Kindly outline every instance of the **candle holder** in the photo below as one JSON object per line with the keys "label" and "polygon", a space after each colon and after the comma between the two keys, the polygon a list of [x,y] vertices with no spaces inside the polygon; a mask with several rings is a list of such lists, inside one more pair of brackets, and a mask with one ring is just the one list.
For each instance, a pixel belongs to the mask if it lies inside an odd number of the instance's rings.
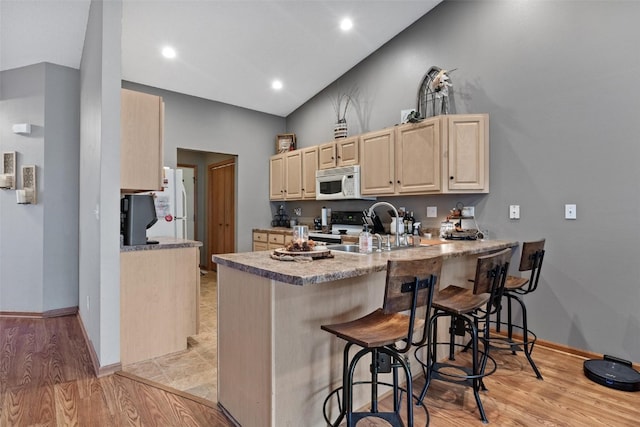
{"label": "candle holder", "polygon": [[308,226],[304,225],[298,225],[293,227],[293,242],[302,245],[307,242],[308,242],[309,234]]}
{"label": "candle holder", "polygon": [[36,172],[36,167],[33,165],[29,166],[22,166],[22,177],[23,189],[16,191],[17,204],[37,204]]}
{"label": "candle holder", "polygon": [[15,185],[16,179],[15,180],[16,167],[16,152],[2,152],[2,174],[0,174],[0,188],[5,189],[15,189]]}

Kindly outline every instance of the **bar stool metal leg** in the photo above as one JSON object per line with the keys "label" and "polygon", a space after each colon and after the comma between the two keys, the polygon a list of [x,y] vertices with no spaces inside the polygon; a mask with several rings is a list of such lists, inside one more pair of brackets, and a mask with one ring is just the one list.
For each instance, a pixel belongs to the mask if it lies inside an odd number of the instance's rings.
{"label": "bar stool metal leg", "polygon": [[[531,353],[533,347],[533,343],[529,342],[529,333],[527,321],[527,312],[526,307],[523,300],[518,296],[511,294],[507,295],[509,302],[509,308],[511,304],[511,299],[517,301],[521,308],[522,312],[522,319],[523,325],[522,329],[523,337],[523,351],[527,359],[537,378],[542,380],[543,378],[535,363],[532,358]],[[512,328],[511,320],[509,322],[509,327]],[[511,336],[510,339],[511,342]]]}

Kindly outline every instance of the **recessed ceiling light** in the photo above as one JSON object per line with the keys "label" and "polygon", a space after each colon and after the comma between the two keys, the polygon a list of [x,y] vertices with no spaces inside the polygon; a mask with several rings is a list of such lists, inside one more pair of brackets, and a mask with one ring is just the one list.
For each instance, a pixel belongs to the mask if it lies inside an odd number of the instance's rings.
{"label": "recessed ceiling light", "polygon": [[340,28],[344,31],[348,31],[353,27],[353,23],[351,19],[349,18],[345,18],[341,21],[340,26]]}
{"label": "recessed ceiling light", "polygon": [[282,81],[278,80],[274,80],[271,85],[271,87],[275,90],[279,90],[283,88],[283,84]]}
{"label": "recessed ceiling light", "polygon": [[172,59],[176,57],[176,52],[172,47],[168,46],[167,46],[162,49],[162,54],[165,58]]}

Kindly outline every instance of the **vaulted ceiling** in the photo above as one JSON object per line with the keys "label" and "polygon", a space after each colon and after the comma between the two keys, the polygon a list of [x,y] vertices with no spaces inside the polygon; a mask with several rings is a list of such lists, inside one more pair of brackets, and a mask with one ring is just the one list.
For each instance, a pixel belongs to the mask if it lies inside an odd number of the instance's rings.
{"label": "vaulted ceiling", "polygon": [[[122,37],[122,79],[281,116],[286,116],[438,4],[442,0],[354,0],[350,1],[300,0],[123,0]],[[88,15],[91,0],[1,0],[0,5],[0,71],[46,61],[79,69]],[[162,56],[161,51],[167,44],[175,49],[176,57],[170,60]],[[353,27],[350,31],[341,31],[340,24],[345,17],[352,19]],[[276,90],[271,87],[273,80],[282,81],[282,89]]]}

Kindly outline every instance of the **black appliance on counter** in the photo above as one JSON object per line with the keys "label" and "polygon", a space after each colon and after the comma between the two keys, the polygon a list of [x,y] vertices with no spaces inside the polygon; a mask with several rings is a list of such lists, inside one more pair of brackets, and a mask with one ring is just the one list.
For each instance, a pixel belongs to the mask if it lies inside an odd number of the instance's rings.
{"label": "black appliance on counter", "polygon": [[322,230],[322,221],[320,217],[316,217],[315,219],[314,217],[314,230]]}
{"label": "black appliance on counter", "polygon": [[121,200],[121,233],[124,239],[124,245],[131,246],[158,243],[157,241],[147,241],[146,234],[146,230],[155,224],[157,219],[153,196],[149,194],[127,194]]}

